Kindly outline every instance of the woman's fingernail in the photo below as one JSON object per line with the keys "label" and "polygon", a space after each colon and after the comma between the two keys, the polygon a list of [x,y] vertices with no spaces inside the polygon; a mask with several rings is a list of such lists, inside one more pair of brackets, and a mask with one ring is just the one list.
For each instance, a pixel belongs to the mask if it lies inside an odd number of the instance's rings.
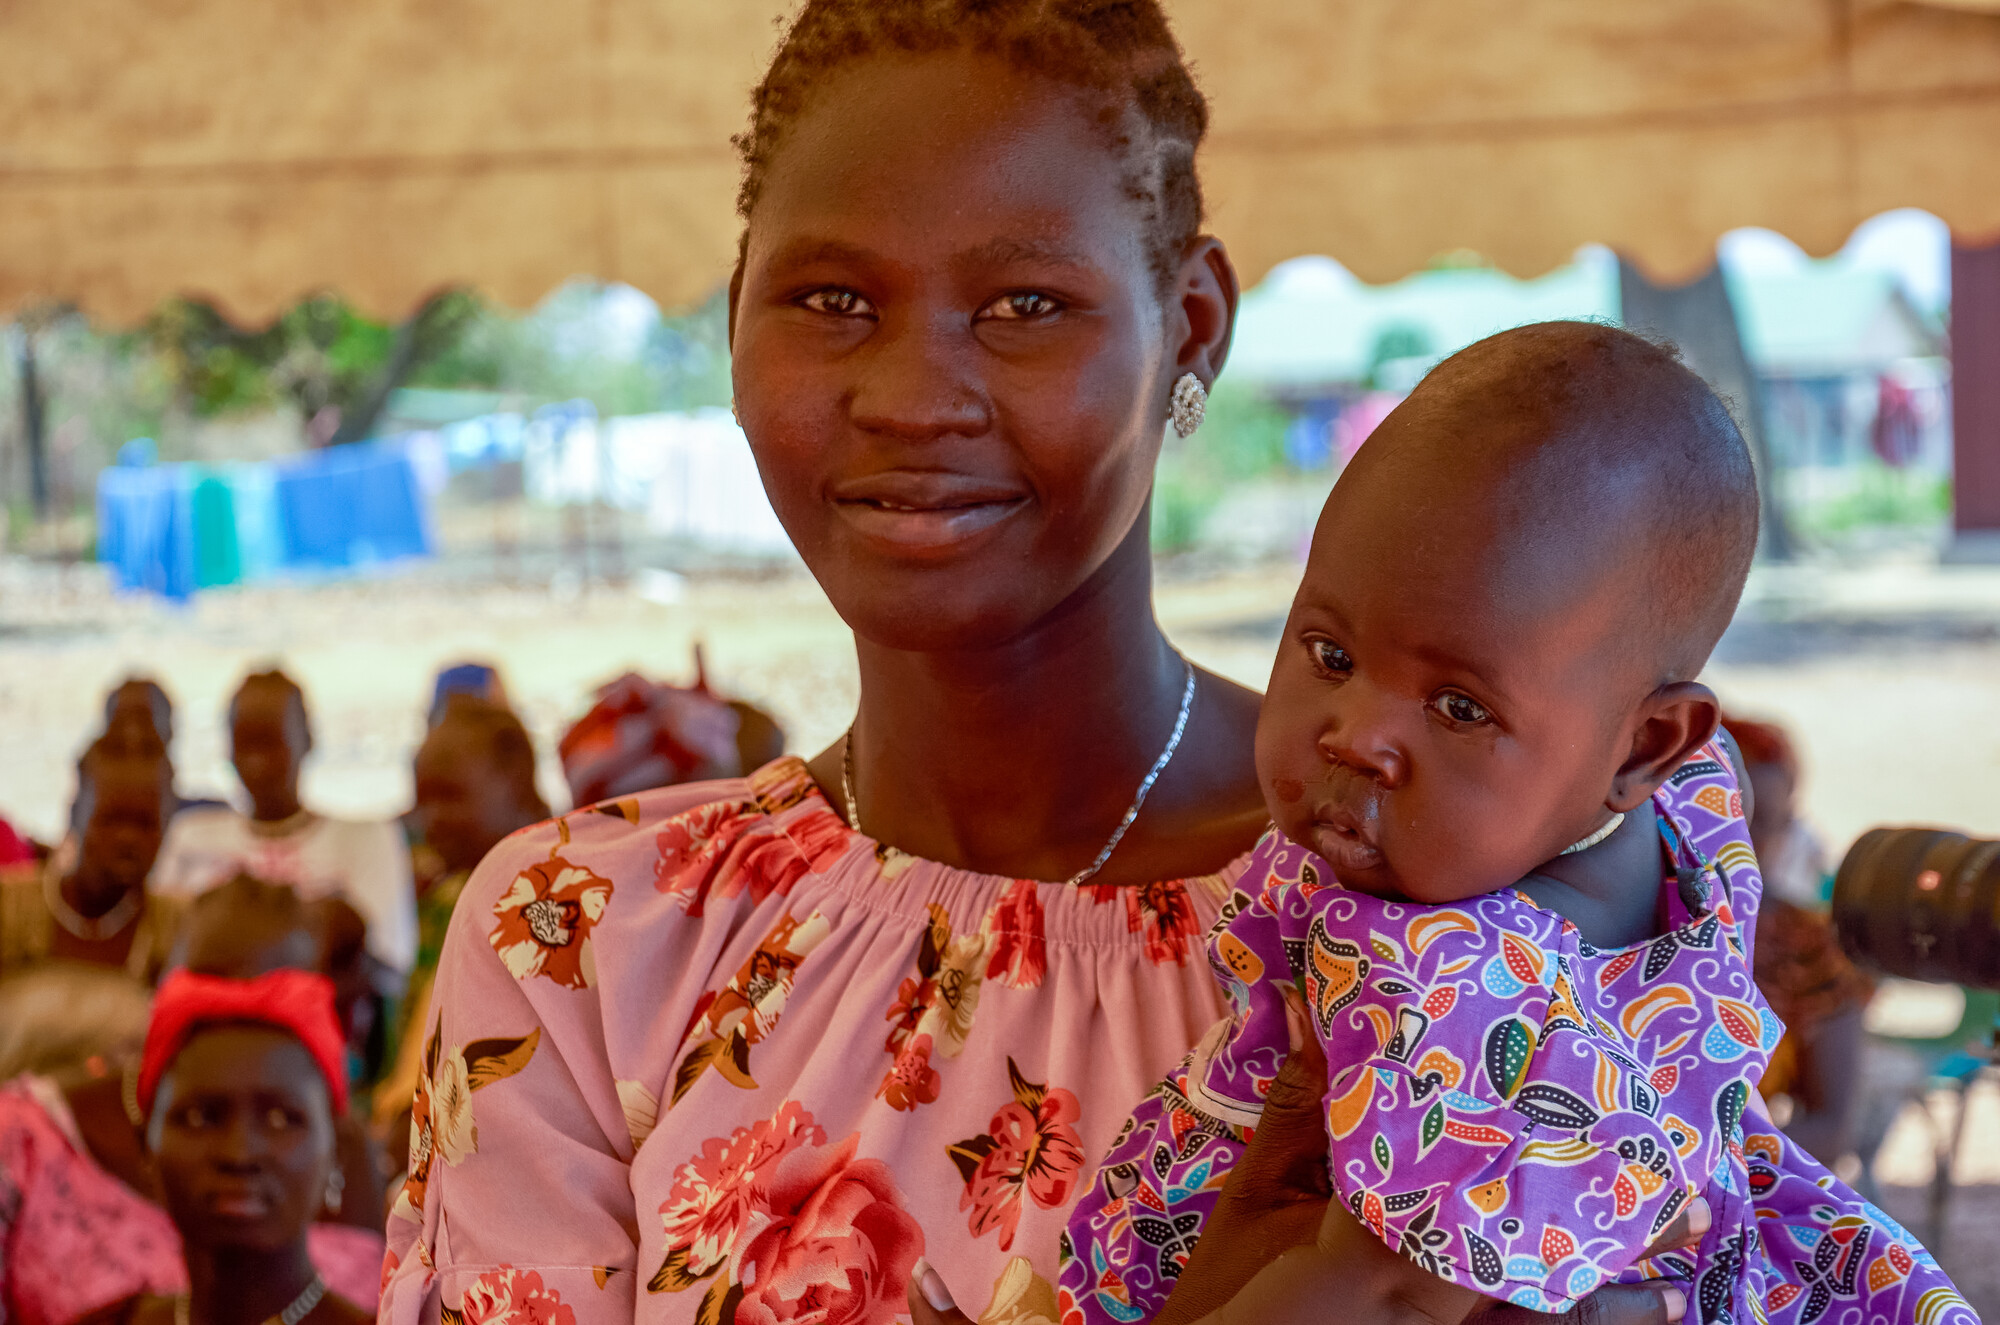
{"label": "woman's fingernail", "polygon": [[1711,1207],[1705,1198],[1697,1197],[1691,1203],[1688,1210],[1688,1225],[1690,1233],[1696,1235],[1705,1234],[1713,1225],[1713,1216]]}
{"label": "woman's fingernail", "polygon": [[912,1268],[912,1277],[925,1300],[938,1312],[949,1312],[955,1310],[955,1302],[942,1278],[926,1259],[920,1257]]}
{"label": "woman's fingernail", "polygon": [[1295,1051],[1302,1047],[1308,1033],[1306,1012],[1303,1000],[1295,989],[1287,988],[1282,993],[1286,1017],[1290,1050]]}
{"label": "woman's fingernail", "polygon": [[1673,1286],[1662,1286],[1660,1291],[1665,1304],[1666,1319],[1670,1322],[1678,1322],[1685,1316],[1687,1307],[1687,1297],[1683,1291]]}

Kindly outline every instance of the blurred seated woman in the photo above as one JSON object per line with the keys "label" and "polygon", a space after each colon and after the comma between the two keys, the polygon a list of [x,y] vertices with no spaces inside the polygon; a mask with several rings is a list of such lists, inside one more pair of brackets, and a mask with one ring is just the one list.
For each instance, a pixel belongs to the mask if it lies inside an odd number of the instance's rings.
{"label": "blurred seated woman", "polygon": [[373,1125],[393,1156],[400,1157],[407,1142],[407,1117],[422,1062],[416,1033],[428,1009],[430,987],[451,915],[471,871],[490,850],[512,832],[549,818],[550,809],[536,788],[536,755],[522,722],[504,703],[467,691],[443,693],[414,763],[415,806],[408,819],[418,838],[418,946],[392,1063],[374,1092]]}
{"label": "blurred seated woman", "polygon": [[406,844],[393,822],[341,820],[318,814],[300,803],[301,774],[314,743],[305,698],[298,684],[279,670],[249,675],[233,697],[227,714],[231,756],[249,805],[248,814],[229,808],[187,810],[176,816],[164,842],[150,886],[157,894],[194,897],[246,870],[292,887],[308,900],[340,896],[366,921],[369,956],[378,966],[375,985],[386,1002],[400,995],[415,950],[414,902]]}
{"label": "blurred seated woman", "polygon": [[1785,1097],[1792,1107],[1783,1129],[1798,1145],[1832,1170],[1852,1151],[1862,1071],[1863,1017],[1873,985],[1842,953],[1823,899],[1824,859],[1816,838],[1796,809],[1800,766],[1790,739],[1780,725],[1725,715],[1723,723],[1739,744],[1752,792],[1749,830],[1767,888],[1755,927],[1754,972],[1758,985],[1787,1030],[1759,1087],[1767,1098]]}
{"label": "blurred seated woman", "polygon": [[0,977],[53,959],[117,968],[150,985],[161,970],[184,904],[148,893],[146,885],[174,807],[172,767],[163,752],[133,752],[106,737],[92,744],[78,763],[78,788],[71,815],[71,845],[37,869],[0,875]]}
{"label": "blurred seated woman", "polygon": [[368,1313],[331,1292],[309,1253],[308,1234],[317,1211],[337,1188],[335,1119],[346,1112],[345,1040],[335,1014],[332,983],[316,973],[284,969],[245,981],[177,971],[162,982],[136,1080],[137,1105],[146,1122],[146,1144],[167,1210],[182,1240],[188,1288],[177,1294],[139,1293],[94,1312],[84,1319],[109,1325],[234,1325],[276,1319],[287,1325],[346,1325],[371,1319]]}
{"label": "blurred seated woman", "polygon": [[[161,1175],[147,1150],[136,1092],[139,1036],[129,1034],[130,1013],[110,1018],[92,1034],[83,1021],[108,1005],[102,998],[77,1003],[76,1033],[64,1042],[41,1041],[37,1064],[0,1088],[0,1318],[12,1325],[64,1325],[143,1292],[179,1294],[188,1284],[179,1235],[162,1204]],[[318,971],[324,963],[323,920],[290,889],[243,876],[196,900],[173,951],[173,966],[242,980],[294,967]],[[334,1124],[340,1176],[326,1185],[307,1237],[312,1260],[335,1293],[369,1308],[376,1299],[382,1254],[380,1170],[355,1119],[341,1116]],[[52,966],[0,986],[0,1017],[24,981],[113,973]]]}

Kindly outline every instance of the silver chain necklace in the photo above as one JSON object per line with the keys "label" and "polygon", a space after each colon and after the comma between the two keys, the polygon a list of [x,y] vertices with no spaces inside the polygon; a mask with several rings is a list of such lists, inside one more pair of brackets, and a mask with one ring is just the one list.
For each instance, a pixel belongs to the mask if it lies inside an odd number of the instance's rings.
{"label": "silver chain necklace", "polygon": [[[1065,881],[1065,886],[1076,886],[1091,878],[1101,870],[1135,820],[1150,791],[1175,754],[1185,732],[1196,690],[1196,673],[1191,663],[1182,655],[1185,678],[1184,689],[1173,730],[1164,748],[1139,785],[1135,797],[1108,840],[1089,865]],[[849,825],[857,832],[861,831],[853,774],[853,728],[851,724],[843,739],[842,788]]]}
{"label": "silver chain necklace", "polygon": [[[275,1315],[266,1319],[263,1325],[271,1325],[274,1321],[282,1325],[296,1325],[317,1306],[327,1291],[323,1278],[316,1271],[311,1280],[294,1300]],[[188,1294],[180,1294],[175,1297],[175,1325],[190,1325],[190,1298]]]}

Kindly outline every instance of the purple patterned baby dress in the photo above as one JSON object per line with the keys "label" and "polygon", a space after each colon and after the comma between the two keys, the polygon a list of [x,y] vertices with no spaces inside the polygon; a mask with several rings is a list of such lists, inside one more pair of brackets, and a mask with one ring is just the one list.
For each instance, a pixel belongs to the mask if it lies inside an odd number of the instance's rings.
{"label": "purple patterned baby dress", "polygon": [[[1653,798],[1666,854],[1667,932],[1626,949],[1597,950],[1568,922],[1512,889],[1439,907],[1381,900],[1341,888],[1327,862],[1273,831],[1259,847],[1207,940],[1212,968],[1234,1007],[1129,1120],[1066,1227],[1059,1294],[1065,1325],[1147,1320],[1164,1304],[1289,1049],[1282,989],[1297,988],[1328,1057],[1329,1170],[1336,1196],[1383,1241],[1443,1278],[1540,1311],[1563,1311],[1603,1283],[1669,1276],[1688,1288],[1691,1322],[1770,1325],[1976,1322],[1977,1318],[1917,1241],[1781,1136],[1754,1089],[1783,1030],[1753,982],[1748,944],[1762,887],[1729,758],[1716,743],[1702,748]],[[1644,1249],[1695,1195],[1708,1199],[1716,1221],[1695,1251],[1642,1259]]]}

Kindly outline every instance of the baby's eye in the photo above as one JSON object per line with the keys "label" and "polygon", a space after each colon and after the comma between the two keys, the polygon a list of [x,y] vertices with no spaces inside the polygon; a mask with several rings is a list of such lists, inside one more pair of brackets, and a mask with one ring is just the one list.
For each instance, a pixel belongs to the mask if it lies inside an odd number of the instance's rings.
{"label": "baby's eye", "polygon": [[852,290],[837,288],[826,288],[813,291],[800,300],[801,305],[812,311],[836,317],[872,317],[875,311],[866,298]]}
{"label": "baby's eye", "polygon": [[1481,704],[1461,692],[1450,691],[1441,694],[1432,701],[1433,708],[1451,722],[1462,725],[1478,725],[1490,721],[1491,715]]}
{"label": "baby's eye", "polygon": [[283,1108],[274,1107],[267,1110],[265,1119],[266,1125],[270,1130],[277,1131],[287,1130],[294,1126],[296,1121],[291,1113]]}
{"label": "baby's eye", "polygon": [[1046,318],[1059,311],[1061,306],[1054,298],[1038,292],[1024,291],[1000,295],[980,310],[978,317],[984,319],[1022,321]]}
{"label": "baby's eye", "polygon": [[1352,672],[1354,663],[1345,649],[1329,640],[1314,640],[1309,642],[1308,647],[1314,662],[1322,672],[1343,677]]}

